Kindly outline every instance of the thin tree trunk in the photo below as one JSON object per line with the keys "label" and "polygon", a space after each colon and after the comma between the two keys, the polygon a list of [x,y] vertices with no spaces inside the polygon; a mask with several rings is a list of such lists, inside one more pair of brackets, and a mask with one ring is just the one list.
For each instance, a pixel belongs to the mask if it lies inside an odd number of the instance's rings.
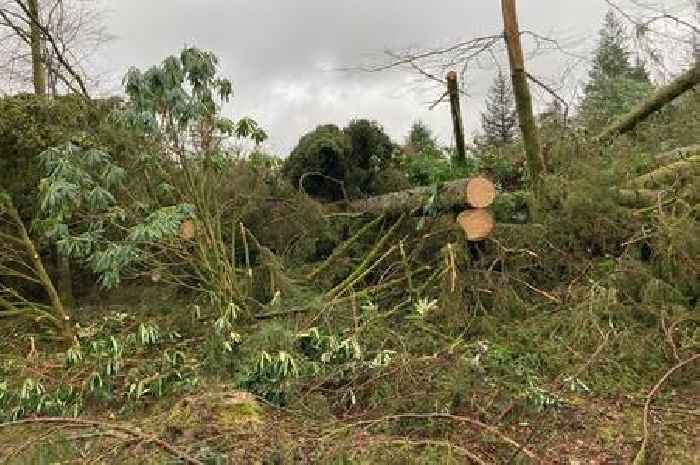
{"label": "thin tree trunk", "polygon": [[28,0],[28,9],[31,16],[30,27],[32,66],[34,90],[37,96],[46,96],[46,78],[45,69],[42,57],[42,38],[40,26],[40,20],[38,0]]}
{"label": "thin tree trunk", "polygon": [[8,212],[18,231],[26,252],[30,257],[34,270],[49,298],[53,314],[57,321],[56,325],[66,343],[72,343],[74,336],[72,321],[62,302],[60,297],[49,275],[46,270],[40,257],[39,253],[29,235],[17,210],[13,205],[9,205]]}
{"label": "thin tree trunk", "polygon": [[456,149],[457,153],[455,158],[457,162],[464,163],[466,160],[465,137],[461,111],[459,90],[457,77],[457,73],[452,71],[447,74],[447,80],[448,92],[450,100],[451,110],[455,139]]}
{"label": "thin tree trunk", "polygon": [[64,306],[69,309],[74,309],[76,304],[73,291],[73,276],[70,258],[62,254],[56,247],[57,277],[57,289],[60,298]]}
{"label": "thin tree trunk", "polygon": [[502,0],[502,8],[505,32],[505,39],[508,51],[514,93],[521,131],[525,148],[529,173],[533,191],[537,194],[540,189],[541,177],[544,170],[537,127],[533,111],[531,94],[529,88],[527,73],[525,67],[517,15],[515,0]]}
{"label": "thin tree trunk", "polygon": [[700,83],[700,62],[696,62],[693,67],[684,73],[668,85],[660,89],[646,101],[642,103],[626,115],[601,132],[596,138],[596,142],[604,143],[609,141],[619,135],[630,131],[652,114],[684,93],[692,89]]}

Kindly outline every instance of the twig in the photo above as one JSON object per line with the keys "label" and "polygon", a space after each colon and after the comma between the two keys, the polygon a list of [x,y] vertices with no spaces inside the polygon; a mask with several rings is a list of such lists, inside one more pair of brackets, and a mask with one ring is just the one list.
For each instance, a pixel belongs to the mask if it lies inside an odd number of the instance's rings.
{"label": "twig", "polygon": [[489,462],[484,461],[481,457],[463,447],[457,446],[448,441],[432,440],[419,440],[407,439],[401,438],[403,439],[386,439],[372,440],[373,444],[403,445],[416,446],[438,446],[447,448],[448,450],[452,450],[468,458],[473,462],[479,465],[489,465]]}
{"label": "twig", "polygon": [[474,419],[468,417],[449,414],[437,413],[415,414],[410,413],[406,414],[389,415],[375,420],[367,420],[354,423],[352,426],[368,425],[369,426],[386,421],[395,421],[405,419],[442,419],[449,420],[461,423],[466,423],[478,428],[483,429],[496,436],[505,443],[522,452],[537,463],[543,463],[541,459],[530,450],[505,434],[495,427]]}
{"label": "twig", "polygon": [[696,360],[700,359],[700,353],[698,353],[677,364],[665,373],[649,393],[644,407],[643,418],[643,438],[641,446],[632,463],[632,465],[643,465],[646,459],[646,452],[649,436],[649,414],[652,402],[661,387],[672,374],[679,369],[691,363]]}
{"label": "twig", "polygon": [[133,428],[117,424],[112,424],[94,420],[89,420],[76,418],[54,417],[47,417],[45,418],[33,418],[0,424],[0,430],[11,427],[46,424],[71,425],[77,425],[85,427],[93,427],[125,434],[138,439],[145,443],[152,443],[157,447],[175,457],[190,465],[203,465],[205,464],[152,434],[143,433]]}
{"label": "twig", "polygon": [[557,93],[549,86],[545,84],[545,83],[528,72],[525,73],[528,79],[543,89],[552,96],[564,106],[564,124],[566,125],[567,123],[570,109],[570,105]]}

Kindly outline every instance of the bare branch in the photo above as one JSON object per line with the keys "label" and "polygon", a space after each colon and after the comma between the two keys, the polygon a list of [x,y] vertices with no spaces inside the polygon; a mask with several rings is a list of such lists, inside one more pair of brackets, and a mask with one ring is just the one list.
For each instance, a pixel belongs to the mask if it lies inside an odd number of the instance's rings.
{"label": "bare branch", "polygon": [[15,2],[30,20],[41,32],[44,37],[50,44],[58,60],[63,67],[77,83],[83,96],[89,98],[89,93],[81,76],[68,61],[65,56],[65,53],[61,51],[57,41],[51,32],[42,24],[36,20],[30,12],[27,6],[20,0],[14,0]]}

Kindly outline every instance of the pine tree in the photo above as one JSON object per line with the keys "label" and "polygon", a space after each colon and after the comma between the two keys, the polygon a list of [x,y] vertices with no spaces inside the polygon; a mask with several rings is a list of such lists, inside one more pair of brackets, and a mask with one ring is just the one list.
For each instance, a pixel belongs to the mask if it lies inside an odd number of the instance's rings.
{"label": "pine tree", "polygon": [[431,129],[422,121],[416,121],[412,126],[407,139],[407,146],[412,153],[417,153],[426,150],[431,150],[436,149],[437,145]]}
{"label": "pine tree", "polygon": [[627,48],[627,37],[626,32],[622,24],[611,10],[604,17],[603,25],[599,33],[600,37],[593,61],[593,67],[589,73],[590,81],[587,88],[594,86],[598,83],[607,79],[629,76],[632,72],[632,67],[630,63],[630,54]]}
{"label": "pine tree", "polygon": [[481,115],[482,121],[482,125],[486,138],[487,143],[497,145],[504,145],[512,142],[517,128],[517,115],[512,88],[510,81],[500,69],[488,93],[486,101],[486,112]]}
{"label": "pine tree", "polygon": [[605,16],[593,60],[593,65],[589,73],[589,80],[584,89],[584,98],[579,108],[579,114],[585,125],[591,129],[596,129],[608,123],[617,116],[626,113],[636,104],[650,93],[653,87],[647,70],[643,61],[637,56],[633,65],[628,47],[627,32],[623,25],[613,12],[609,11]]}

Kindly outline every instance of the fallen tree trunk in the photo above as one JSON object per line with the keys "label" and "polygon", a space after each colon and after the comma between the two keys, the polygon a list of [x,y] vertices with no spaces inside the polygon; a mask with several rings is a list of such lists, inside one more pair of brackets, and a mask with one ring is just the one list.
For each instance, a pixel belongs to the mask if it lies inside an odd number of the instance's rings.
{"label": "fallen tree trunk", "polygon": [[[692,181],[700,176],[700,146],[689,146],[661,154],[656,157],[658,164],[676,160],[631,180],[628,188],[613,189],[621,205],[633,207],[653,205],[658,202],[659,196],[664,193],[663,188],[679,187],[673,185],[680,182],[684,185],[689,184],[688,188],[680,191],[681,198],[694,202],[697,197],[694,193],[695,185]],[[436,193],[433,186],[416,188],[353,201],[347,204],[349,211],[392,215],[405,213],[412,214],[422,214],[424,207]],[[467,205],[477,208],[489,207],[494,201],[496,195],[491,182],[481,178],[464,178],[445,183],[437,194],[433,207],[439,211],[446,211],[460,209]],[[511,193],[498,193],[499,198],[508,197]]]}
{"label": "fallen tree trunk", "polygon": [[[379,214],[386,213],[390,215],[398,213],[420,213],[426,204],[435,193],[433,186],[412,188],[411,189],[353,201],[349,205],[349,210],[360,212],[367,212]],[[434,206],[440,211],[450,210],[457,206],[465,206],[467,179],[459,179],[444,184],[438,193]]]}
{"label": "fallen tree trunk", "polygon": [[642,189],[622,189],[614,190],[614,194],[617,202],[622,206],[633,208],[637,208],[648,207],[663,203],[680,199],[692,205],[697,205],[700,201],[700,192],[698,189],[699,182],[697,180],[691,183],[679,190],[664,190]]}
{"label": "fallen tree trunk", "polygon": [[681,147],[660,154],[655,156],[655,163],[657,167],[668,165],[674,162],[689,159],[696,155],[700,155],[700,144],[692,145],[691,146]]}
{"label": "fallen tree trunk", "polygon": [[486,178],[477,177],[459,179],[445,183],[436,193],[434,186],[420,187],[352,201],[348,204],[350,211],[374,213],[385,213],[390,215],[398,213],[407,213],[411,214],[422,213],[422,208],[432,201],[435,208],[439,211],[451,210],[457,207],[463,207],[468,205],[474,208],[486,208],[493,204],[496,198],[496,186]]}
{"label": "fallen tree trunk", "polygon": [[619,135],[630,131],[652,114],[681,95],[700,83],[700,61],[690,69],[666,86],[660,89],[656,92],[647,100],[604,130],[595,138],[596,142],[603,143],[607,142]]}
{"label": "fallen tree trunk", "polygon": [[646,174],[639,176],[632,181],[632,185],[637,188],[657,188],[663,186],[670,186],[677,182],[682,182],[690,179],[695,176],[700,175],[700,155],[695,155],[683,160],[674,162],[656,169]]}

